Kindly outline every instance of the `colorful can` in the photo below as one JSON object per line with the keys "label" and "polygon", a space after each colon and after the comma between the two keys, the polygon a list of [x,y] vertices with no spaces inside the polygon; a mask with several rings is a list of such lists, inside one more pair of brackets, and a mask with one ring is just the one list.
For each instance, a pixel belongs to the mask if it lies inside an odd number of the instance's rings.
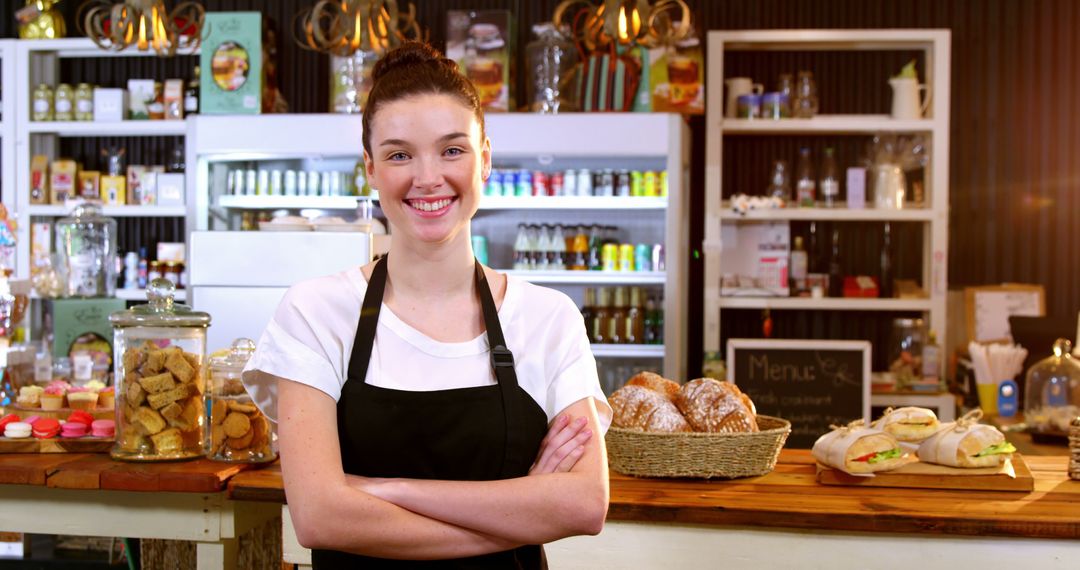
{"label": "colorful can", "polygon": [[532,192],[532,174],[529,170],[523,169],[518,172],[516,191],[515,196],[529,196]]}
{"label": "colorful can", "polygon": [[283,173],[279,170],[275,170],[270,173],[269,195],[281,195],[284,193],[283,184]]}
{"label": "colorful can", "polygon": [[493,168],[489,175],[485,188],[485,195],[492,196],[500,196],[503,192],[503,182],[502,171]]}
{"label": "colorful can", "polygon": [[315,196],[319,195],[320,189],[320,173],[317,171],[307,171],[307,195]]}
{"label": "colorful can", "polygon": [[581,168],[577,174],[577,195],[582,196],[590,196],[594,195],[593,188],[593,179],[591,171],[586,168]]}
{"label": "colorful can", "polygon": [[659,172],[659,195],[662,197],[668,197],[668,174],[666,170]]}
{"label": "colorful can", "polygon": [[644,196],[643,177],[643,172],[635,170],[630,173],[631,186],[630,187],[630,195],[634,197],[639,197]]}
{"label": "colorful can", "polygon": [[622,197],[627,197],[631,196],[631,187],[630,174],[628,170],[619,170],[616,175],[616,181],[615,179],[616,188],[615,195]]}
{"label": "colorful can", "polygon": [[293,196],[297,195],[297,172],[294,170],[286,170],[284,173],[284,195]]}
{"label": "colorful can", "polygon": [[659,193],[657,175],[656,171],[646,171],[643,176],[643,195],[649,197],[657,197]]}
{"label": "colorful can", "polygon": [[611,169],[604,169],[600,175],[599,180],[595,187],[596,189],[595,193],[596,195],[609,197],[614,195],[614,184],[615,186],[614,171]]}
{"label": "colorful can", "polygon": [[550,188],[549,195],[554,196],[564,196],[564,174],[561,172],[556,172],[551,175],[550,182]]}
{"label": "colorful can", "polygon": [[517,178],[517,173],[506,169],[502,174],[502,196],[514,196],[516,192]]}
{"label": "colorful can", "polygon": [[257,195],[257,171],[253,169],[246,169],[244,176],[244,195]]}
{"label": "colorful can", "polygon": [[635,267],[634,266],[635,248],[633,244],[620,244],[618,247],[618,271],[634,271]]}
{"label": "colorful can", "polygon": [[666,271],[666,265],[664,247],[662,244],[655,244],[652,249],[652,267],[653,271]]}
{"label": "colorful can", "polygon": [[601,255],[602,269],[605,271],[618,271],[618,259],[619,249],[618,245],[609,243],[610,244],[604,244],[601,249]]}
{"label": "colorful can", "polygon": [[635,271],[649,271],[653,269],[651,260],[652,256],[652,246],[643,243],[636,245],[635,252]]}
{"label": "colorful can", "polygon": [[549,178],[546,172],[540,171],[536,171],[532,173],[532,196],[549,196],[550,194]]}
{"label": "colorful can", "polygon": [[578,195],[577,188],[577,173],[572,169],[567,169],[563,175],[563,195],[568,196],[574,196]]}
{"label": "colorful can", "polygon": [[473,235],[471,239],[474,256],[481,264],[488,265],[488,247],[487,238],[484,236]]}

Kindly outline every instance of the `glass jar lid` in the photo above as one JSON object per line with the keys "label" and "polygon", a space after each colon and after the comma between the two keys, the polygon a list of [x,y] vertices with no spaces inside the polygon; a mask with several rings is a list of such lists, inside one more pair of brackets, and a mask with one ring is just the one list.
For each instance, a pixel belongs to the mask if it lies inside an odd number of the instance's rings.
{"label": "glass jar lid", "polygon": [[256,348],[256,344],[253,340],[241,337],[235,340],[226,353],[212,356],[208,359],[208,363],[214,371],[231,371],[239,373],[243,368],[254,353]]}
{"label": "glass jar lid", "polygon": [[108,319],[114,328],[122,328],[139,326],[186,327],[198,327],[205,328],[210,325],[211,318],[208,313],[193,310],[190,306],[174,302],[176,287],[169,279],[158,278],[153,280],[147,288],[148,303],[135,306],[127,310],[112,313]]}
{"label": "glass jar lid", "polygon": [[56,223],[65,224],[73,224],[108,221],[113,220],[103,215],[101,206],[94,202],[82,202],[73,208],[67,217],[62,218]]}

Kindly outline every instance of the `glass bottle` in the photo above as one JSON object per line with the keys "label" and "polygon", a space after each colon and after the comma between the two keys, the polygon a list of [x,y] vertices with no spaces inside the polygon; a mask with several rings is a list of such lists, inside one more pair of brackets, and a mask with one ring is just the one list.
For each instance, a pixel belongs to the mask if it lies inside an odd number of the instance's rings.
{"label": "glass bottle", "polygon": [[644,325],[645,329],[644,334],[645,344],[662,344],[662,323],[660,315],[658,311],[656,302],[652,296],[648,296],[645,302]]}
{"label": "glass bottle", "polygon": [[817,114],[819,106],[818,96],[816,86],[812,72],[806,71],[799,71],[797,77],[794,97],[792,101],[793,114],[795,118],[812,118]]}
{"label": "glass bottle", "polygon": [[50,121],[54,120],[54,93],[52,87],[42,82],[33,92],[32,97],[32,121]]}
{"label": "glass bottle", "polygon": [[626,320],[626,287],[616,287],[614,290],[614,302],[608,320],[608,329],[607,342],[613,344],[622,344],[626,343],[626,334],[625,330]]}
{"label": "glass bottle", "polygon": [[588,262],[588,269],[593,270],[603,270],[602,249],[603,242],[602,239],[602,232],[601,227],[597,225],[593,225],[590,229],[589,239]]}
{"label": "glass bottle", "polygon": [[528,270],[528,251],[529,247],[528,238],[526,231],[526,224],[518,224],[518,231],[514,246],[514,256],[513,269],[517,271]]}
{"label": "glass bottle", "polygon": [[596,293],[595,288],[587,287],[584,292],[584,301],[582,309],[582,315],[587,335],[591,343],[593,341],[592,334],[592,324],[594,316],[594,307],[596,304]]}
{"label": "glass bottle", "polygon": [[926,329],[924,320],[920,318],[897,318],[893,320],[890,338],[889,367],[889,372],[895,379],[899,390],[907,389],[923,376],[923,349],[926,339]]}
{"label": "glass bottle", "polygon": [[816,204],[816,185],[810,151],[809,147],[801,147],[796,170],[796,199],[800,207],[814,207]]}
{"label": "glass bottle", "polygon": [[628,344],[644,344],[645,340],[645,322],[642,303],[642,288],[633,286],[630,290],[630,304],[626,309],[625,342]]}
{"label": "glass bottle", "polygon": [[835,157],[835,152],[833,148],[829,147],[824,149],[824,153],[819,186],[822,200],[822,205],[827,208],[832,208],[837,207],[839,199],[840,185],[838,170]]}
{"label": "glass bottle", "polygon": [[781,99],[790,102],[794,100],[794,83],[793,76],[789,73],[783,73],[778,76],[777,91],[781,95]]}
{"label": "glass bottle", "polygon": [[808,255],[804,248],[802,235],[794,237],[794,247],[790,256],[791,296],[796,296],[807,289]]}
{"label": "glass bottle", "polygon": [[537,248],[534,267],[538,270],[545,271],[550,270],[550,255],[554,248],[549,224],[543,224],[537,226],[538,231]]}
{"label": "glass bottle", "polygon": [[74,120],[74,91],[71,85],[66,83],[59,83],[56,88],[54,98],[54,120],[59,121],[70,121]]}
{"label": "glass bottle", "polygon": [[[205,454],[204,444],[206,404],[204,397],[206,390],[204,373],[206,334],[211,316],[174,302],[175,288],[171,282],[159,279],[151,282],[147,290],[148,303],[113,313],[109,318],[114,330],[114,351],[117,356],[114,379],[116,398],[116,442],[109,454],[115,459],[134,461],[159,461],[197,458]],[[237,422],[231,422],[229,437],[247,437],[248,429],[241,433]]]}
{"label": "glass bottle", "polygon": [[589,238],[584,225],[577,226],[576,234],[573,239],[573,246],[571,252],[571,261],[569,265],[569,269],[574,270],[588,270]]}
{"label": "glass bottle", "polygon": [[535,270],[540,268],[539,260],[543,253],[540,248],[540,227],[537,225],[529,225],[525,228],[528,239],[528,254],[527,258],[529,270]]}
{"label": "glass bottle", "polygon": [[87,83],[79,83],[76,88],[75,93],[75,113],[74,118],[78,121],[93,121],[93,101],[94,87]]}
{"label": "glass bottle", "polygon": [[566,269],[566,257],[567,253],[566,246],[566,241],[562,225],[558,224],[554,226],[553,236],[551,242],[552,249],[550,253],[549,270],[561,271]]}
{"label": "glass bottle", "polygon": [[922,350],[922,379],[924,384],[939,384],[941,378],[940,374],[941,370],[941,348],[936,341],[936,334],[931,330],[928,335],[928,339]]}
{"label": "glass bottle", "polygon": [[790,203],[792,198],[791,189],[790,172],[789,167],[787,162],[783,160],[774,160],[768,188],[766,190],[766,196],[781,199],[786,203]]}
{"label": "glass bottle", "polygon": [[61,272],[66,275],[62,294],[66,297],[113,297],[116,289],[117,225],[116,220],[102,216],[100,206],[93,203],[84,203],[75,208],[70,216],[59,220],[55,227],[56,247],[59,254]]}
{"label": "glass bottle", "polygon": [[831,253],[828,266],[829,286],[829,297],[843,297],[843,275],[841,265],[839,238],[839,228],[833,228],[831,244]]}
{"label": "glass bottle", "polygon": [[598,303],[592,315],[592,327],[591,340],[593,343],[602,344],[610,342],[608,337],[611,306],[610,289],[606,287],[600,287],[598,290]]}
{"label": "glass bottle", "polygon": [[572,101],[568,100],[573,91],[567,86],[577,58],[574,46],[551,22],[533,25],[532,30],[537,37],[526,46],[526,59],[527,73],[533,78],[529,85],[529,111],[538,113],[552,114],[574,110]]}
{"label": "glass bottle", "polygon": [[884,227],[883,244],[880,256],[881,271],[879,287],[880,298],[894,298],[894,286],[895,278],[893,264],[893,257],[891,233],[891,226],[890,222],[885,222]]}
{"label": "glass bottle", "polygon": [[184,96],[184,113],[185,115],[198,113],[199,109],[200,73],[200,67],[195,65],[193,78],[188,83],[185,89]]}

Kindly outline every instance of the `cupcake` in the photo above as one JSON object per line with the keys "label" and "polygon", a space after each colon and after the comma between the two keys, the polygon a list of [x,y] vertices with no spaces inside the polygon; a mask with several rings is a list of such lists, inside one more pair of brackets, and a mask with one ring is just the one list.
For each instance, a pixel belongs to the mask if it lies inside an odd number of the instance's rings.
{"label": "cupcake", "polygon": [[62,408],[64,404],[66,390],[61,386],[50,384],[44,390],[40,397],[40,406],[42,410],[53,411]]}
{"label": "cupcake", "polygon": [[16,401],[18,406],[24,408],[38,408],[41,404],[40,400],[45,388],[38,386],[24,386],[20,388]]}
{"label": "cupcake", "polygon": [[68,392],[67,397],[68,406],[73,409],[78,410],[90,410],[96,408],[99,396],[98,394],[84,389],[74,388]]}
{"label": "cupcake", "polygon": [[115,391],[114,387],[110,386],[102,389],[98,394],[98,399],[97,403],[100,408],[107,409],[112,409],[115,405]]}

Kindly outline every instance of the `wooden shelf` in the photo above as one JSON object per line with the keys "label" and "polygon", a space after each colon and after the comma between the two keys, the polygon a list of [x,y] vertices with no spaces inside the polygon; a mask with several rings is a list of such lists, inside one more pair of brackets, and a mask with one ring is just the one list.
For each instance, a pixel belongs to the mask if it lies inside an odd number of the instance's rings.
{"label": "wooden shelf", "polygon": [[724,201],[720,216],[722,220],[738,222],[743,221],[851,221],[891,221],[928,222],[933,220],[934,211],[924,208],[894,209],[877,209],[873,208],[853,209],[847,208],[845,203],[841,203],[835,208],[803,208],[795,207],[776,209],[753,210],[743,214],[733,211],[729,201]]}
{"label": "wooden shelf", "polygon": [[[133,46],[119,52],[106,50],[98,46],[88,38],[62,38],[60,39],[38,39],[28,43],[27,50],[37,52],[55,52],[60,58],[103,58],[126,57],[158,57],[154,50],[140,51]],[[184,51],[178,51],[177,56],[199,55],[199,49]]]}
{"label": "wooden shelf", "polygon": [[764,135],[769,134],[867,134],[879,132],[899,132],[912,133],[932,131],[936,125],[932,119],[905,120],[892,119],[887,115],[820,115],[810,119],[742,119],[724,118],[720,124],[724,134]]}
{"label": "wooden shelf", "polygon": [[927,299],[890,299],[868,298],[824,298],[790,297],[721,297],[719,304],[721,308],[732,309],[820,310],[839,311],[917,311],[924,312],[931,310],[931,301]]}

